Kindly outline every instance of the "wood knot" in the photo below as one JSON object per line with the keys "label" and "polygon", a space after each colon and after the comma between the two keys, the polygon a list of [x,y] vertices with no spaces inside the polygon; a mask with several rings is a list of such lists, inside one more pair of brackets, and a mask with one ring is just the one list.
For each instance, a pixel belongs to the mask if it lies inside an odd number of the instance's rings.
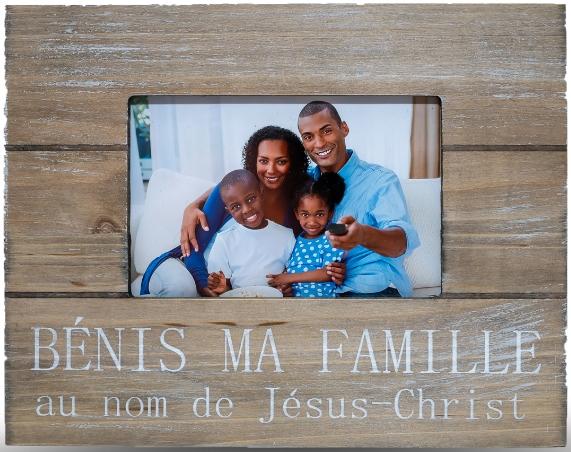
{"label": "wood knot", "polygon": [[272,326],[283,325],[287,323],[286,321],[275,321],[271,322],[264,322],[257,325],[261,327],[264,326]]}
{"label": "wood knot", "polygon": [[238,325],[234,322],[230,321],[211,321],[213,322],[208,322],[208,323],[216,325],[229,326],[236,326]]}
{"label": "wood knot", "polygon": [[85,283],[80,281],[76,281],[70,280],[70,282],[73,286],[80,287],[85,287],[88,285]]}
{"label": "wood knot", "polygon": [[96,222],[95,226],[93,229],[93,233],[97,234],[101,233],[103,234],[107,234],[115,232],[121,232],[121,228],[119,226],[115,221],[108,217],[99,217]]}

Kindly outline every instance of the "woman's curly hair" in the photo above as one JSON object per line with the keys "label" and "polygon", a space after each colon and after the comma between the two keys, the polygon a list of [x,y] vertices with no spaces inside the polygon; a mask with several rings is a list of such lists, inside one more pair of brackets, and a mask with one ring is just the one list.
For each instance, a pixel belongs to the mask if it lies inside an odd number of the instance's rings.
{"label": "woman's curly hair", "polygon": [[286,142],[289,156],[290,168],[285,178],[284,185],[286,196],[291,200],[295,191],[306,179],[309,162],[301,141],[295,133],[290,130],[276,126],[267,126],[256,131],[247,141],[243,149],[242,157],[244,169],[256,174],[256,165],[258,154],[258,147],[261,142],[267,140],[282,140]]}

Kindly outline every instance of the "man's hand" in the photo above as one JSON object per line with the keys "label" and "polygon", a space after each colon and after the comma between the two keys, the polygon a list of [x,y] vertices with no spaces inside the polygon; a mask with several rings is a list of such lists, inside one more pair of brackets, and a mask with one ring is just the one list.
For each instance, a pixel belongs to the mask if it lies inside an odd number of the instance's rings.
{"label": "man's hand", "polygon": [[328,230],[325,234],[334,248],[346,250],[350,250],[359,245],[363,244],[364,234],[363,229],[363,225],[357,222],[355,218],[351,216],[344,216],[338,222],[347,225],[347,233],[343,235],[337,235],[331,234]]}
{"label": "man's hand", "polygon": [[343,262],[332,262],[326,266],[327,275],[331,276],[331,279],[335,284],[340,285],[343,283],[346,277],[346,264]]}
{"label": "man's hand", "polygon": [[219,295],[227,291],[228,289],[227,280],[222,270],[218,272],[214,272],[209,274],[208,279],[208,289],[211,290],[214,294]]}
{"label": "man's hand", "polygon": [[350,250],[359,245],[384,256],[393,258],[398,257],[405,253],[407,248],[407,239],[404,230],[399,227],[393,227],[385,229],[378,229],[374,227],[358,223],[353,216],[345,216],[340,219],[339,222],[347,225],[348,232],[344,235],[335,235],[327,231],[326,235],[333,247],[345,250]]}
{"label": "man's hand", "polygon": [[205,214],[199,208],[192,204],[191,204],[184,209],[183,221],[181,226],[180,241],[183,256],[186,257],[190,255],[192,249],[195,251],[199,251],[198,244],[196,238],[195,230],[198,224],[207,232],[209,229]]}

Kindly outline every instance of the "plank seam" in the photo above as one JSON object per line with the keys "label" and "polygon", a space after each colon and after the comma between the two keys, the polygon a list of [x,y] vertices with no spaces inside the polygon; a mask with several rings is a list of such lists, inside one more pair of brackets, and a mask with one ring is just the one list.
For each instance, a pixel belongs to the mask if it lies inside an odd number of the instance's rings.
{"label": "plank seam", "polygon": [[5,298],[135,298],[130,296],[128,292],[5,292]]}
{"label": "plank seam", "polygon": [[[442,145],[442,152],[511,152],[515,151],[520,152],[567,152],[567,145]],[[65,145],[67,144],[55,145],[26,144],[28,145],[5,145],[6,152],[58,152],[67,151],[71,152],[84,151],[99,151],[128,152],[128,145],[124,144],[108,145],[81,144]]]}
{"label": "plank seam", "polygon": [[[425,300],[430,299],[434,300],[463,299],[566,299],[566,293],[515,293],[444,293],[438,296],[407,298],[402,298],[402,300]],[[140,297],[133,297],[127,292],[5,292],[5,298],[132,298],[137,299]],[[194,299],[191,297],[183,299]]]}
{"label": "plank seam", "polygon": [[32,144],[28,145],[6,145],[5,148],[6,152],[63,152],[61,151],[70,152],[83,152],[87,151],[110,152],[128,152],[128,145],[95,145],[91,144],[63,145],[35,145]]}
{"label": "plank seam", "polygon": [[441,147],[443,152],[464,152],[468,151],[473,152],[511,152],[515,151],[520,152],[528,152],[532,151],[537,152],[567,152],[567,145],[445,145]]}

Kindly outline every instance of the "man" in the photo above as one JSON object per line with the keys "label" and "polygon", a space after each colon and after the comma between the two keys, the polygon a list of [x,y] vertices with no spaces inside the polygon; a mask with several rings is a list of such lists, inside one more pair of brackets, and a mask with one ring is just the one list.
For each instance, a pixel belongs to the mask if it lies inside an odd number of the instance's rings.
{"label": "man", "polygon": [[346,182],[345,196],[335,210],[332,222],[347,224],[347,233],[343,235],[326,234],[334,247],[349,251],[346,258],[347,276],[339,290],[342,297],[368,297],[411,296],[412,286],[403,266],[404,257],[420,244],[418,236],[410,221],[402,189],[396,175],[386,168],[360,160],[355,151],[346,148],[345,139],[349,133],[349,127],[340,117],[334,106],[327,102],[313,101],[306,105],[299,114],[298,127],[304,147],[308,155],[317,165],[311,172],[316,179],[321,172],[336,171]]}

